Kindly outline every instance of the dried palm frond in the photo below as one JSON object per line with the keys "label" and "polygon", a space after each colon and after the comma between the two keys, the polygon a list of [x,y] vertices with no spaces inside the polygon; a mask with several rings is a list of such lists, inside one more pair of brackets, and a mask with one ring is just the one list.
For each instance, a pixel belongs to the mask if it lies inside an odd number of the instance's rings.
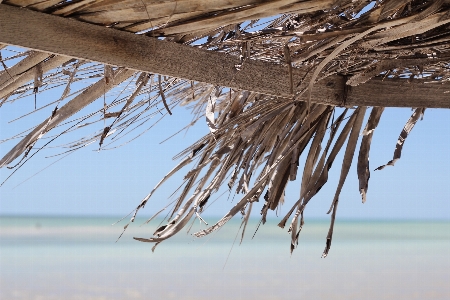
{"label": "dried palm frond", "polygon": [[[231,1],[189,1],[190,5],[177,5],[178,0],[159,2],[138,0],[108,1],[30,1],[6,0],[1,5],[14,5],[144,35],[238,57],[240,62],[234,66],[236,75],[252,61],[262,61],[287,66],[289,89],[285,95],[272,95],[145,72],[33,50],[24,50],[0,44],[2,69],[0,73],[0,106],[10,104],[54,90],[62,90],[61,97],[42,104],[40,95],[33,114],[47,107],[54,108],[48,118],[36,126],[11,138],[20,140],[0,161],[0,167],[19,168],[35,154],[62,135],[103,122],[103,129],[61,145],[68,153],[98,142],[99,150],[119,147],[142,135],[177,106],[187,106],[194,116],[191,125],[204,118],[211,132],[175,156],[182,161],[166,175],[133,211],[131,222],[164,182],[187,165],[193,165],[185,177],[185,184],[174,204],[166,224],[157,228],[152,238],[134,238],[140,241],[158,244],[176,234],[194,218],[204,222],[202,215],[211,196],[225,185],[243,197],[215,224],[193,235],[199,237],[212,233],[224,225],[239,212],[243,215],[242,239],[252,210],[259,210],[264,224],[270,210],[275,210],[284,203],[284,195],[288,182],[296,180],[298,171],[302,171],[301,187],[298,199],[278,225],[283,229],[290,218],[291,251],[296,247],[304,221],[304,208],[328,180],[328,174],[338,154],[345,147],[339,183],[330,207],[331,223],[323,256],[327,255],[330,249],[339,196],[353,160],[367,107],[363,105],[356,107],[348,104],[348,92],[352,87],[363,86],[371,82],[381,83],[430,85],[444,93],[450,78],[450,3],[446,1],[359,1],[341,0],[300,1],[290,0],[264,1],[247,0]],[[374,105],[362,135],[357,167],[360,195],[365,203],[370,174],[369,153],[372,137],[385,107]],[[415,111],[400,135],[391,165],[399,159],[404,141],[425,109],[434,104],[424,101]],[[318,103],[314,98],[326,91],[319,90],[320,83],[338,74],[344,84],[326,95],[331,99],[340,99],[339,109],[334,102]],[[102,107],[88,112],[88,105],[96,101],[103,102]],[[300,69],[303,79],[297,83],[293,74]],[[299,156],[306,155],[305,166],[299,166]],[[51,132],[55,134],[45,141],[44,136]],[[441,107],[450,107],[449,103],[441,102]],[[397,100],[395,106],[406,106]],[[201,3],[204,10],[196,10]]]}

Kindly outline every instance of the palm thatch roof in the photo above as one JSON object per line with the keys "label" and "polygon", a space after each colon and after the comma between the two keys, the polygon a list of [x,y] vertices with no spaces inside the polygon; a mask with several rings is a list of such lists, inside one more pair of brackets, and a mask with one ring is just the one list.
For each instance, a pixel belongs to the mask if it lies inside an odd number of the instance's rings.
{"label": "palm thatch roof", "polygon": [[[34,155],[62,135],[95,124],[103,124],[102,129],[64,145],[72,152],[96,142],[100,150],[120,145],[114,143],[135,130],[148,131],[140,126],[156,117],[171,115],[174,106],[187,105],[193,115],[193,123],[205,119],[210,132],[174,158],[181,160],[136,207],[131,222],[165,180],[185,166],[191,165],[191,170],[186,174],[184,186],[172,207],[167,224],[157,228],[152,239],[135,238],[140,241],[158,244],[174,235],[206,210],[208,200],[223,184],[242,196],[238,203],[215,224],[193,235],[199,237],[212,233],[237,214],[242,214],[243,236],[252,209],[261,213],[261,222],[265,223],[268,213],[284,203],[284,192],[289,181],[301,178],[301,191],[295,203],[278,225],[283,228],[289,223],[291,251],[296,247],[303,224],[305,207],[327,181],[329,172],[339,152],[344,152],[339,182],[330,206],[331,221],[323,256],[327,256],[331,243],[339,196],[354,157],[358,152],[357,169],[362,202],[366,201],[370,173],[369,154],[372,137],[385,107],[412,107],[414,111],[400,134],[393,158],[385,165],[393,165],[399,159],[406,137],[427,108],[450,108],[449,92],[450,30],[450,1],[402,0],[369,1],[365,0],[216,0],[171,0],[161,1],[139,0],[0,0],[0,105],[13,105],[21,99],[60,90],[60,97],[40,101],[35,112],[50,106],[51,114],[38,125],[13,137],[19,141],[0,161],[0,166],[18,169]],[[102,102],[102,108],[89,110],[92,102]],[[306,155],[305,165],[299,166],[299,156]],[[55,133],[49,140],[42,140],[50,131]],[[366,113],[370,113],[367,124],[362,124]],[[361,134],[360,149],[356,149]]]}

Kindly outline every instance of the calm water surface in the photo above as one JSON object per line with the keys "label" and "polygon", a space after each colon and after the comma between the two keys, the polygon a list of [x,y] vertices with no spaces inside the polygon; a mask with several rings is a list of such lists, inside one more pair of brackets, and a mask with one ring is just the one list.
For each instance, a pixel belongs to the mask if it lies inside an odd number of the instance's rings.
{"label": "calm water surface", "polygon": [[[355,221],[337,221],[330,255],[325,259],[320,258],[324,247],[328,225],[326,221],[306,221],[298,247],[291,256],[289,252],[289,236],[286,230],[278,229],[276,220],[271,220],[260,228],[254,239],[251,238],[259,220],[252,220],[247,229],[247,237],[239,247],[239,239],[226,261],[240,224],[239,220],[233,220],[224,228],[210,237],[195,239],[183,232],[177,238],[160,244],[152,254],[151,244],[134,241],[132,236],[149,237],[157,225],[139,227],[143,220],[139,220],[129,228],[120,241],[115,243],[122,229],[121,225],[111,226],[116,218],[88,218],[0,217],[0,299],[215,299],[371,299],[450,299],[450,222],[396,221],[359,222]],[[202,228],[196,221],[192,231]]]}

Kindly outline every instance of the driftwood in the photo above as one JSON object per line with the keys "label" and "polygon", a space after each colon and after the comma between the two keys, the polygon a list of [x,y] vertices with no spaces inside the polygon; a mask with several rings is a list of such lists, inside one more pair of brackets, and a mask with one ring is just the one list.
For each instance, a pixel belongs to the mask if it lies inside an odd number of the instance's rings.
{"label": "driftwood", "polygon": [[[156,230],[153,238],[136,240],[158,244],[179,232],[195,217],[204,222],[201,216],[211,196],[225,185],[242,197],[222,219],[194,235],[200,237],[214,232],[239,213],[243,215],[242,238],[251,213],[259,210],[263,224],[269,213],[284,204],[284,192],[289,182],[301,177],[300,197],[278,224],[283,229],[290,219],[291,251],[295,249],[304,223],[306,206],[328,180],[328,173],[340,151],[345,151],[340,178],[334,198],[330,200],[331,223],[323,256],[327,256],[330,249],[340,193],[356,153],[357,142],[362,132],[362,140],[357,159],[357,169],[362,202],[366,202],[370,175],[369,158],[371,142],[385,107],[411,107],[415,109],[400,135],[392,160],[378,170],[395,163],[400,158],[406,137],[427,108],[450,108],[449,64],[450,60],[450,2],[445,0],[429,1],[276,0],[272,1],[241,0],[229,1],[187,0],[183,1],[111,0],[96,1],[0,0],[0,105],[12,104],[25,97],[32,97],[62,85],[61,97],[40,105],[35,109],[53,108],[50,116],[28,132],[0,161],[0,166],[18,169],[38,151],[61,135],[100,121],[105,123],[103,129],[65,145],[71,152],[93,143],[99,143],[99,150],[123,146],[121,140],[157,115],[163,117],[171,114],[176,105],[187,105],[193,112],[194,122],[204,118],[211,132],[176,156],[181,162],[163,178],[135,209],[131,221],[163,183],[184,166],[194,164],[185,177],[186,183],[173,204],[167,223]],[[76,119],[71,116],[95,101],[103,101],[103,108]],[[41,136],[60,130],[49,142],[42,143]],[[104,100],[111,92],[120,94],[113,102]],[[298,166],[301,154],[307,155],[305,166]],[[367,110],[371,112],[367,124],[362,123]],[[24,47],[31,50],[18,50],[12,46]],[[151,126],[131,139],[137,138]]]}

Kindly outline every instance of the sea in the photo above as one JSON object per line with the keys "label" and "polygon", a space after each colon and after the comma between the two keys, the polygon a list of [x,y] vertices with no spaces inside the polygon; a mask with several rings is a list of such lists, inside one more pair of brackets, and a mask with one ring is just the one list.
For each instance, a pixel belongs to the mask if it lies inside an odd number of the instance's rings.
{"label": "sea", "polygon": [[240,219],[233,219],[215,234],[201,238],[195,238],[190,234],[205,227],[196,220],[190,231],[184,230],[175,237],[162,243],[152,252],[153,244],[138,242],[132,237],[150,237],[161,220],[155,220],[149,225],[143,225],[145,219],[136,219],[117,242],[125,222],[111,226],[119,217],[80,217],[0,216],[0,299],[62,299],[66,300],[77,299],[91,300],[110,299],[347,299],[450,299],[450,221],[392,220],[361,221],[357,220],[337,220],[330,252],[326,258],[321,258],[329,225],[328,220],[305,220],[297,248],[290,254],[290,236],[286,229],[277,228],[278,220],[270,219],[255,232],[260,219],[251,219],[246,230],[246,234],[241,244]]}

